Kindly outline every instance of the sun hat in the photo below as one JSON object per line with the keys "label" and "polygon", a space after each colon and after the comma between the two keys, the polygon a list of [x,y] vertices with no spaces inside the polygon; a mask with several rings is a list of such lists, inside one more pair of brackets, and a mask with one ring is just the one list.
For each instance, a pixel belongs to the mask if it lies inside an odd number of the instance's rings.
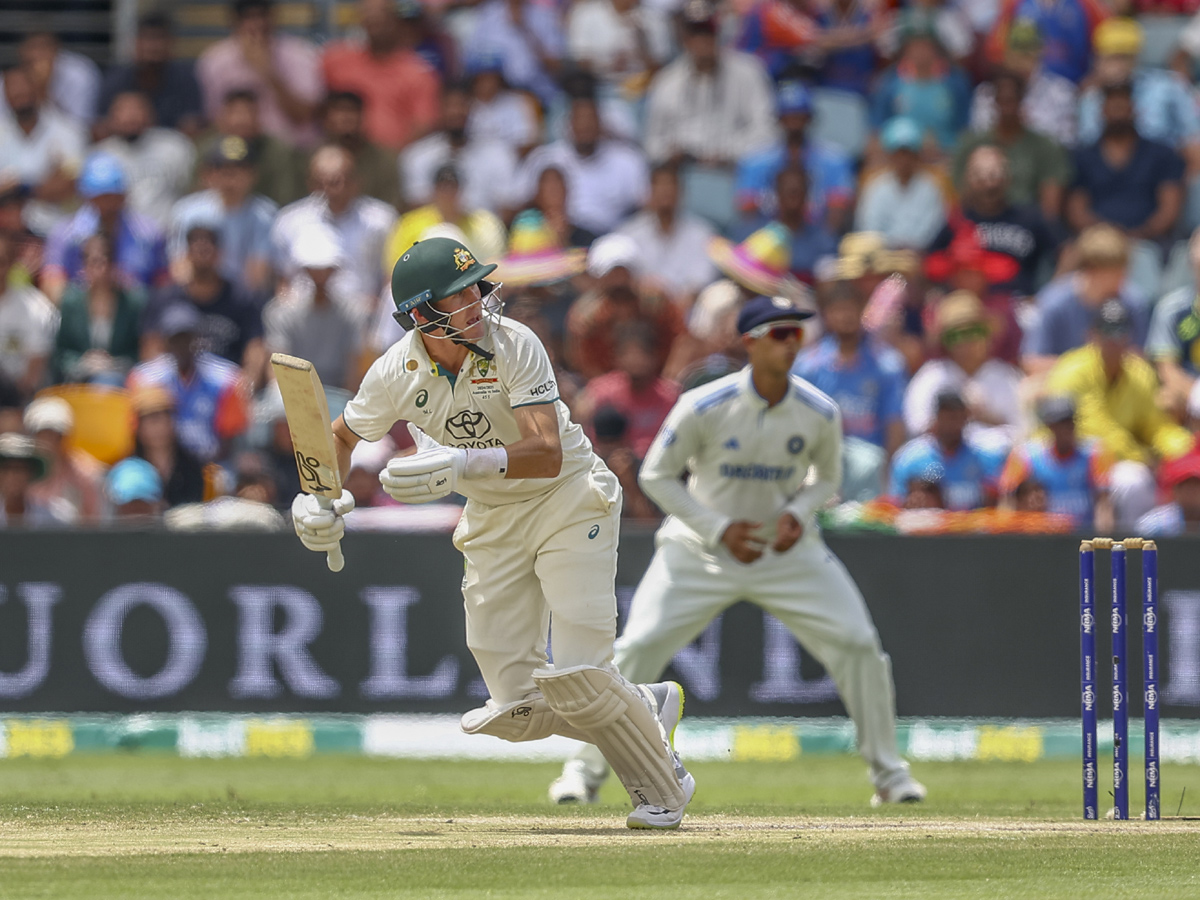
{"label": "sun hat", "polygon": [[736,245],[724,237],[711,237],[708,246],[708,255],[717,268],[734,281],[757,294],[772,296],[781,294],[789,276],[791,257],[791,240],[789,231],[780,223],[771,223],[758,230]]}
{"label": "sun hat", "polygon": [[563,249],[540,212],[528,211],[518,215],[511,226],[508,253],[499,263],[494,278],[510,287],[549,285],[568,279],[583,272],[587,264],[587,252],[577,248]]}

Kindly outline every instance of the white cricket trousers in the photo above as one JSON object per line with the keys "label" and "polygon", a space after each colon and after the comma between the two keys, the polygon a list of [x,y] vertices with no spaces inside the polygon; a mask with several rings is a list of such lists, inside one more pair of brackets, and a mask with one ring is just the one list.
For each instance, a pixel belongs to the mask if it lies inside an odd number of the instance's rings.
{"label": "white cricket trousers", "polygon": [[467,642],[493,701],[501,705],[523,699],[537,689],[531,673],[547,664],[548,629],[552,615],[554,663],[560,668],[578,665],[605,667],[612,663],[616,623],[615,583],[621,500],[619,481],[601,463],[590,471],[563,482],[539,497],[501,506],[488,506],[469,500],[452,539],[466,560],[463,584]]}
{"label": "white cricket trousers", "polygon": [[[617,642],[614,662],[625,677],[635,683],[656,682],[676,653],[699,635],[716,616],[742,598],[756,604],[779,619],[830,674],[855,725],[859,751],[868,763],[875,787],[887,787],[909,769],[896,749],[894,690],[890,659],[884,652],[863,597],[848,572],[818,536],[806,537],[783,555],[768,550],[761,559],[749,565],[737,562],[722,547],[712,556],[668,538],[661,542],[634,596],[623,633]],[[603,758],[594,747],[587,746],[576,757],[584,762],[588,780],[598,783],[606,773]]]}

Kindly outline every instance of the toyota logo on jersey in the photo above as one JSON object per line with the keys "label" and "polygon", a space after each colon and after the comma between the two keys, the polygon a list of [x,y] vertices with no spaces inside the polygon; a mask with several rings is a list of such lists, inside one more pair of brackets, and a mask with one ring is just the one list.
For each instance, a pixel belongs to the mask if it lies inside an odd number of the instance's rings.
{"label": "toyota logo on jersey", "polygon": [[477,440],[488,434],[491,430],[491,423],[483,413],[469,410],[465,410],[446,420],[446,430],[451,437],[457,440]]}

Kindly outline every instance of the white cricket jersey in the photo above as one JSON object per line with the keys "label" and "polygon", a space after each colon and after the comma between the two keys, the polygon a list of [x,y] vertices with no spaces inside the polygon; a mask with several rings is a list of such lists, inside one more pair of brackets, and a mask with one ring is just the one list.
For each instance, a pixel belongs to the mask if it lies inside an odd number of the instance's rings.
{"label": "white cricket jersey", "polygon": [[549,357],[537,337],[524,324],[503,317],[477,345],[495,354],[491,361],[471,351],[456,377],[431,360],[421,340],[411,331],[393,345],[370,367],[357,393],[344,410],[343,419],[348,428],[365,441],[378,441],[401,419],[414,423],[436,441],[448,446],[474,448],[506,446],[522,439],[513,410],[524,406],[555,404],[563,456],[562,469],[556,478],[459,480],[458,491],[469,499],[493,506],[520,501],[548,492],[562,482],[604,464],[596,457],[581,427],[571,421],[565,404],[560,400],[556,378]]}
{"label": "white cricket jersey", "polygon": [[[805,525],[805,534],[816,534],[810,522],[817,509],[837,490],[841,479],[841,416],[836,402],[804,380],[793,375],[785,398],[771,407],[757,392],[748,367],[682,395],[665,421],[643,463],[639,478],[643,491],[671,516],[659,531],[659,538],[683,539],[707,549],[714,549],[728,525],[735,520],[762,522],[761,537],[773,542],[776,520],[786,509]],[[816,468],[816,482],[804,487],[811,466]],[[685,471],[689,473],[686,490],[679,480]]]}

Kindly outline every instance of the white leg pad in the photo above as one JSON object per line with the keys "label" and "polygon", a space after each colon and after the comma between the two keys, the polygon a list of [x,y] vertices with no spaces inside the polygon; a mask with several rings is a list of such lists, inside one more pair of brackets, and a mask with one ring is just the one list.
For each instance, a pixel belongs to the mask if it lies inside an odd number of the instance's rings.
{"label": "white leg pad", "polygon": [[656,713],[641,692],[614,671],[590,666],[576,666],[564,669],[541,669],[533,672],[533,677],[550,707],[571,725],[587,735],[587,740],[598,747],[627,790],[635,806],[643,804],[679,810],[688,802],[675,769],[674,759]]}
{"label": "white leg pad", "polygon": [[588,735],[572,726],[555,712],[540,693],[535,693],[524,699],[501,706],[494,705],[490,702],[484,707],[471,710],[464,714],[460,723],[461,731],[470,734],[487,734],[512,742],[539,740],[555,734],[586,742],[592,740]]}

